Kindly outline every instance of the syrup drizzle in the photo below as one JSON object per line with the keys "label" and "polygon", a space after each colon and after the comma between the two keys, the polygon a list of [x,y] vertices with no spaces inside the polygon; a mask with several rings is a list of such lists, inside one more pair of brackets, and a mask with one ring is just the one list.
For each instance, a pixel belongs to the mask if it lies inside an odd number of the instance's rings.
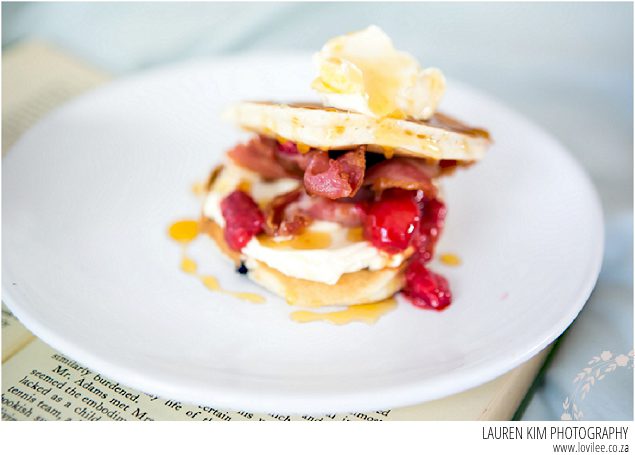
{"label": "syrup drizzle", "polygon": [[209,290],[224,293],[252,303],[263,303],[266,301],[265,297],[258,294],[246,292],[239,292],[222,289],[217,279],[210,275],[202,275],[198,274],[198,266],[195,260],[187,255],[187,246],[199,235],[199,225],[197,221],[193,220],[181,220],[174,223],[169,227],[168,232],[169,236],[175,241],[180,243],[182,248],[180,267],[182,271],[198,278]]}
{"label": "syrup drizzle", "polygon": [[185,255],[184,251],[182,256],[181,263],[181,270],[186,273],[195,275],[197,271],[197,264],[194,260],[190,258]]}
{"label": "syrup drizzle", "polygon": [[205,182],[197,182],[192,185],[191,190],[194,195],[198,197],[203,197],[206,193],[206,186]]}
{"label": "syrup drizzle", "polygon": [[214,276],[208,275],[201,275],[200,278],[202,282],[208,289],[212,291],[224,293],[253,303],[263,303],[267,300],[262,296],[254,293],[230,291],[222,289],[218,281]]}
{"label": "syrup drizzle", "polygon": [[313,231],[306,231],[287,240],[276,241],[271,237],[262,235],[258,237],[258,240],[263,246],[276,249],[280,249],[289,248],[301,250],[324,249],[329,247],[332,240],[330,234],[325,232]]}
{"label": "syrup drizzle", "polygon": [[391,311],[396,307],[397,303],[394,297],[392,297],[382,301],[368,304],[352,305],[342,310],[326,312],[308,311],[304,310],[291,313],[291,319],[296,322],[303,323],[319,321],[325,321],[337,325],[347,324],[353,322],[362,322],[368,324],[373,324],[382,316]]}
{"label": "syrup drizzle", "polygon": [[[215,276],[198,274],[198,265],[194,259],[188,256],[187,247],[199,235],[199,223],[195,220],[181,220],[174,223],[169,227],[168,232],[171,239],[181,244],[182,250],[180,267],[182,271],[198,278],[207,289],[214,292],[220,292],[253,303],[262,303],[266,301],[265,297],[255,293],[231,291],[222,288]],[[322,312],[301,310],[292,312],[290,317],[294,322],[303,323],[321,321],[338,325],[342,325],[354,322],[362,322],[368,324],[373,324],[382,316],[394,309],[397,304],[395,298],[391,297],[382,301],[367,304],[353,305],[337,311]],[[260,235],[259,240],[265,246],[276,248],[311,249],[318,249],[327,248],[331,243],[331,237],[328,233],[315,231],[306,231],[303,233],[290,239],[276,242],[270,237]],[[348,229],[347,238],[351,241],[363,241],[363,230],[359,227]]]}
{"label": "syrup drizzle", "polygon": [[444,253],[439,256],[439,261],[445,265],[454,267],[458,266],[462,264],[462,261],[458,255],[451,253]]}
{"label": "syrup drizzle", "polygon": [[347,234],[347,239],[352,242],[360,242],[365,240],[364,236],[363,229],[362,227],[352,227],[354,228],[349,228]]}
{"label": "syrup drizzle", "polygon": [[199,232],[198,222],[194,220],[182,220],[176,222],[172,224],[169,228],[168,235],[174,240],[183,244],[187,244],[196,238]]}

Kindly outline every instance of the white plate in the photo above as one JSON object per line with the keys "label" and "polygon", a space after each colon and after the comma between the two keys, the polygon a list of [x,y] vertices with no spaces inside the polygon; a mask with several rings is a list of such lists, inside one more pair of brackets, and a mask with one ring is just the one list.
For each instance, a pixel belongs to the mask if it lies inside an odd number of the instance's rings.
{"label": "white plate", "polygon": [[[230,102],[242,99],[299,100],[313,98],[308,87],[313,73],[308,57],[240,58],[192,63],[142,74],[115,82],[62,107],[29,131],[8,154],[3,165],[3,299],[19,319],[47,343],[83,364],[126,385],[168,398],[218,407],[258,411],[312,413],[381,409],[413,404],[455,393],[491,380],[531,357],[562,333],[577,315],[591,292],[599,271],[603,248],[602,215],[597,195],[579,165],[548,135],[508,108],[452,80],[442,110],[491,130],[496,143],[483,162],[446,180],[445,189],[450,216],[438,251],[458,252],[464,263],[456,269],[434,264],[451,280],[455,303],[443,313],[419,310],[405,302],[374,325],[331,326],[325,323],[298,324],[290,321],[291,307],[269,293],[263,306],[212,293],[178,269],[179,249],[165,234],[170,221],[199,214],[199,204],[190,191],[193,182],[203,179],[225,150],[241,137],[236,129],[220,120],[220,111]],[[196,244],[202,269],[217,276],[226,288],[266,293],[233,271],[206,240]]]}

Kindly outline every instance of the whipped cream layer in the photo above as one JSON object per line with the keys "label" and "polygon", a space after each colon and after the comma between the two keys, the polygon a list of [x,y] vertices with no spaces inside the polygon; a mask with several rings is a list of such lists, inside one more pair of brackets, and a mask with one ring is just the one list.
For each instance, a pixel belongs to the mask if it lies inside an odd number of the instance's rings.
{"label": "whipped cream layer", "polygon": [[[366,241],[349,240],[349,229],[335,222],[315,221],[306,230],[311,231],[328,233],[330,240],[329,247],[317,249],[300,249],[272,247],[264,244],[256,237],[252,238],[240,252],[246,260],[258,260],[288,276],[335,285],[343,274],[367,269],[378,270],[388,267],[397,267],[407,258],[403,253],[391,255],[379,250]],[[228,162],[215,181],[204,203],[203,214],[224,228],[225,222],[220,207],[220,201],[233,190],[242,186],[249,187],[249,192],[257,203],[262,205],[276,196],[297,188],[300,182],[293,179],[282,179],[266,182],[257,174]],[[282,237],[274,239],[283,242],[289,238]]]}

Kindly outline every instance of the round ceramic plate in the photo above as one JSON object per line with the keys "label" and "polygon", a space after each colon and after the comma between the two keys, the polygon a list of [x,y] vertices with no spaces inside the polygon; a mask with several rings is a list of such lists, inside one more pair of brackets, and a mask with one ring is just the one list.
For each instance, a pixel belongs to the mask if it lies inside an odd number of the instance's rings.
{"label": "round ceramic plate", "polygon": [[225,150],[246,135],[221,120],[221,110],[235,100],[313,100],[309,87],[313,74],[309,57],[260,56],[196,62],[145,73],[107,85],[60,108],[36,125],[8,152],[3,165],[3,299],[16,316],[41,339],[77,361],[124,384],[159,396],[218,407],[273,412],[321,413],[341,411],[383,409],[419,403],[471,388],[499,376],[537,353],[565,330],[586,302],[598,275],[603,249],[603,227],[599,200],[587,177],[568,153],[550,136],[514,112],[463,84],[451,81],[441,110],[490,130],[496,143],[482,162],[445,180],[444,190],[450,215],[438,251],[458,253],[463,263],[454,269],[435,262],[431,266],[449,279],[456,299],[444,312],[419,310],[404,302],[372,326],[360,322],[338,327],[324,322],[297,324],[288,317],[293,308],[236,273],[206,238],[196,242],[192,251],[202,271],[216,276],[225,288],[265,294],[267,303],[258,305],[208,291],[200,282],[179,270],[180,249],[166,236],[167,227],[176,219],[198,216],[199,201],[191,192],[192,183],[203,180]]}

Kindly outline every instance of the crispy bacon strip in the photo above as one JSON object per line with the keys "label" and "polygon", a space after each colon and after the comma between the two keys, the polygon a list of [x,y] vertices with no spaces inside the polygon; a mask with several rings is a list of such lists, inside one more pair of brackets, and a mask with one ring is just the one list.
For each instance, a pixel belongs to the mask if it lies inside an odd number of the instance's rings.
{"label": "crispy bacon strip", "polygon": [[[279,150],[276,155],[276,159],[282,168],[283,167],[289,175],[291,175],[302,178],[310,160],[314,152],[300,153],[296,151],[296,153],[286,153]],[[288,141],[285,145],[289,143]]]}
{"label": "crispy bacon strip", "polygon": [[335,159],[329,158],[328,152],[320,151],[311,152],[310,159],[304,173],[304,185],[308,194],[333,199],[354,196],[363,183],[365,168],[365,154],[366,146],[359,146],[355,150],[347,152]]}
{"label": "crispy bacon strip", "polygon": [[297,203],[305,193],[301,187],[290,192],[277,196],[269,203],[265,209],[265,223],[264,227],[266,234],[274,236],[284,236],[297,234],[303,230],[311,221],[310,216],[303,210],[299,207]]}
{"label": "crispy bacon strip", "polygon": [[364,212],[363,203],[355,202],[342,202],[320,197],[313,197],[311,203],[306,210],[310,217],[321,220],[335,222],[348,227],[353,227],[361,225]]}
{"label": "crispy bacon strip", "polygon": [[364,185],[370,185],[374,191],[379,192],[389,188],[400,188],[408,190],[422,190],[427,198],[432,199],[436,197],[437,190],[431,180],[439,175],[439,167],[425,162],[425,160],[402,157],[396,157],[381,162],[369,168],[364,181]]}
{"label": "crispy bacon strip", "polygon": [[239,144],[227,152],[228,156],[238,165],[256,172],[266,179],[274,179],[286,177],[297,177],[297,174],[290,172],[276,160],[277,144],[276,140],[262,136],[255,136],[250,141],[245,144]]}
{"label": "crispy bacon strip", "polygon": [[271,201],[265,209],[265,231],[268,235],[279,236],[295,235],[299,233],[314,220],[320,220],[336,222],[344,226],[350,227],[361,226],[366,201],[358,200],[335,201],[327,198],[308,195],[302,188],[277,196]]}

